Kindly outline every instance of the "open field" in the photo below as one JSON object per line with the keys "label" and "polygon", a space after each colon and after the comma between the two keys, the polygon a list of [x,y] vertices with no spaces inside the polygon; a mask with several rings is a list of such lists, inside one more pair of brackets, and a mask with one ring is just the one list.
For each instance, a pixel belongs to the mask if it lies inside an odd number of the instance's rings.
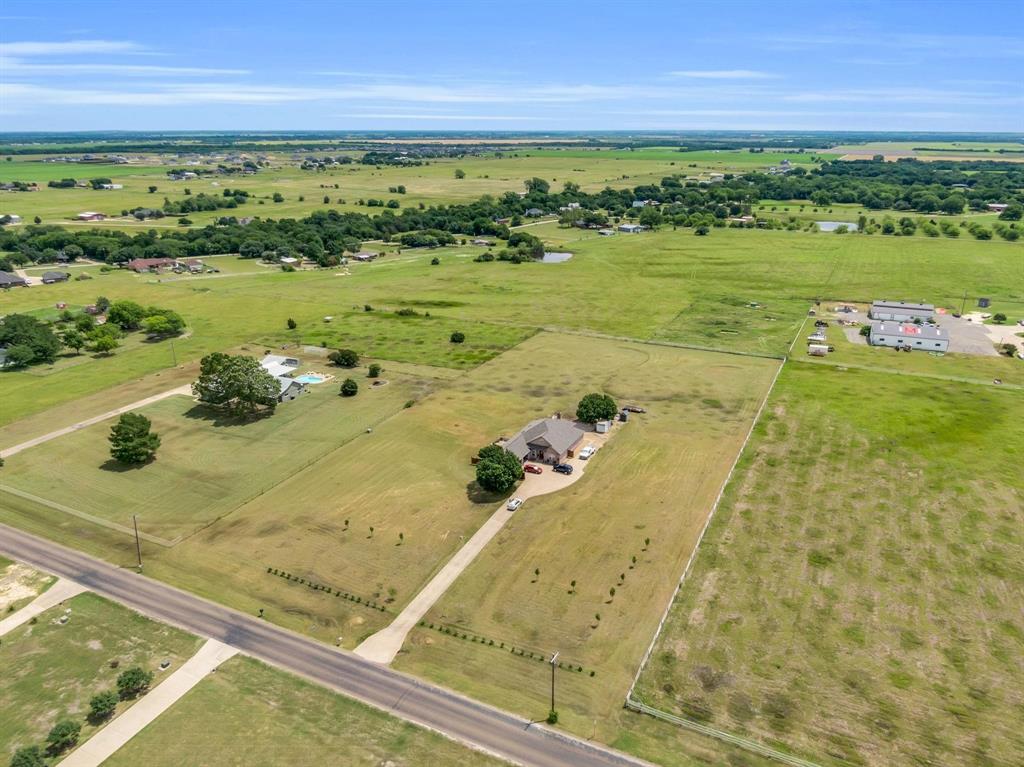
{"label": "open field", "polygon": [[[151,621],[127,609],[91,594],[82,594],[66,603],[71,610],[67,624],[56,623],[64,608],[54,608],[40,615],[37,622],[24,625],[4,637],[0,650],[0,665],[5,671],[0,677],[0,758],[6,761],[18,747],[42,743],[48,731],[57,720],[68,717],[84,723],[80,740],[84,742],[97,728],[85,722],[90,698],[99,692],[115,688],[116,677],[125,669],[137,665],[156,673],[154,685],[161,680],[158,663],[170,659],[172,671],[199,648],[200,641],[177,629]],[[130,704],[120,703],[119,711]]]}
{"label": "open field", "polygon": [[[133,514],[138,514],[143,531],[170,541],[189,534],[242,505],[399,410],[417,391],[416,381],[396,377],[386,386],[372,388],[363,371],[343,371],[358,378],[364,388],[357,398],[338,397],[338,380],[310,387],[297,401],[280,404],[273,416],[247,421],[226,419],[187,396],[174,396],[138,410],[149,418],[162,441],[158,459],[147,466],[126,468],[110,459],[108,439],[112,419],[24,451],[9,459],[0,488],[9,487],[111,522],[128,525]],[[50,470],[60,465],[59,474]]]}
{"label": "open field", "polygon": [[1017,466],[1024,443],[1024,400],[1017,392],[807,365],[786,368],[679,596],[638,689],[639,697],[649,704],[790,750],[826,765],[873,764],[1013,765],[1024,748],[1019,722],[1024,690],[1024,575],[1022,571],[1024,488]]}
{"label": "open field", "polygon": [[[605,723],[618,708],[713,503],[780,362],[608,341],[591,349],[587,365],[573,364],[574,380],[598,374],[602,389],[623,403],[638,402],[650,411],[617,427],[618,434],[587,463],[587,474],[565,491],[529,500],[426,616],[428,626],[415,629],[396,664],[528,716],[546,714],[549,668],[539,661],[557,650],[572,670],[563,671],[559,721],[579,733],[589,733],[595,719]],[[521,346],[502,358],[532,378],[537,370],[526,364],[536,350]],[[487,650],[478,652],[473,643],[428,628],[434,622],[483,639]],[[511,654],[511,647],[526,650],[534,659]],[[506,434],[517,425],[509,420]]]}
{"label": "open field", "polygon": [[176,767],[187,764],[207,764],[269,767],[291,763],[300,755],[302,763],[377,766],[385,764],[429,767],[441,763],[488,767],[505,764],[500,760],[473,751],[449,740],[247,658],[239,656],[227,662],[103,764],[111,767],[140,765]]}
{"label": "open field", "polygon": [[[695,237],[690,229],[605,237],[544,223],[528,230],[576,254],[563,264],[474,263],[470,257],[481,250],[465,247],[391,254],[373,264],[352,266],[347,277],[337,270],[208,275],[179,279],[114,272],[90,280],[17,290],[0,297],[5,312],[29,311],[52,307],[57,300],[84,306],[101,294],[175,309],[187,320],[191,336],[173,341],[178,362],[258,339],[272,345],[308,340],[350,345],[366,357],[464,368],[496,354],[542,326],[778,355],[785,351],[813,298],[868,301],[883,295],[958,307],[964,293],[992,297],[992,309],[1016,316],[1024,305],[1024,259],[1020,242],[845,236],[788,232],[717,229],[709,237]],[[72,372],[41,366],[28,371],[0,373],[0,402],[18,402],[18,408],[0,408],[0,424],[169,366],[172,360],[170,343],[143,343],[104,359],[82,354]],[[398,318],[384,311],[360,313],[365,303],[380,309],[413,308],[432,317]],[[481,324],[466,326],[466,347],[454,350],[447,335],[463,320]],[[300,323],[296,334],[284,330],[288,316]],[[326,326],[323,316],[344,317]],[[442,265],[429,265],[435,254]]]}

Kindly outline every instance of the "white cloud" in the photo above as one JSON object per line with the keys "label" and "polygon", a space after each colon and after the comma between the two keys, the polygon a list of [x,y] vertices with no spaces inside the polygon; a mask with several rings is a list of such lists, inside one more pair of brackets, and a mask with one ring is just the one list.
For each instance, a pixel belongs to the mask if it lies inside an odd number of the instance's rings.
{"label": "white cloud", "polygon": [[668,72],[669,76],[681,78],[724,80],[737,80],[741,79],[750,80],[777,79],[781,76],[776,74],[762,71],[742,69],[732,69],[728,70],[679,70]]}
{"label": "white cloud", "polygon": [[127,41],[87,40],[75,40],[73,41],[53,42],[31,41],[0,43],[0,56],[23,57],[39,56],[72,55],[108,53],[136,53],[146,49],[138,43]]}
{"label": "white cloud", "polygon": [[191,76],[195,75],[206,76],[241,75],[250,74],[250,70],[150,65],[96,63],[54,64],[43,64],[27,62],[16,58],[0,57],[0,70],[6,75],[14,74],[27,75],[96,74],[107,74],[127,76],[155,76],[162,75]]}

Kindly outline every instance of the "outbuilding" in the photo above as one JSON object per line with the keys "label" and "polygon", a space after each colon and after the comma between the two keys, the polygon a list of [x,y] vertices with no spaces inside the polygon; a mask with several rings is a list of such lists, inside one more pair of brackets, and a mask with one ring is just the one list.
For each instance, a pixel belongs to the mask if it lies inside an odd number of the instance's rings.
{"label": "outbuilding", "polygon": [[41,280],[43,284],[50,284],[67,281],[70,277],[70,273],[55,271],[47,271],[42,275]]}
{"label": "outbuilding", "polygon": [[76,218],[81,221],[101,221],[105,219],[105,214],[91,211],[79,213]]}
{"label": "outbuilding", "polygon": [[5,289],[13,287],[24,287],[28,285],[28,281],[24,278],[18,275],[2,271],[0,271],[0,289]]}
{"label": "outbuilding", "polygon": [[869,344],[875,346],[885,346],[894,348],[944,352],[948,351],[949,339],[948,331],[933,325],[891,322],[875,322],[870,326]]}
{"label": "outbuilding", "polygon": [[930,320],[935,314],[935,308],[932,304],[914,303],[899,301],[880,300],[872,303],[869,313],[871,319],[879,321],[890,321],[901,322],[918,320],[925,321]]}
{"label": "outbuilding", "polygon": [[618,231],[625,233],[639,233],[645,230],[647,228],[641,224],[626,223],[618,226]]}

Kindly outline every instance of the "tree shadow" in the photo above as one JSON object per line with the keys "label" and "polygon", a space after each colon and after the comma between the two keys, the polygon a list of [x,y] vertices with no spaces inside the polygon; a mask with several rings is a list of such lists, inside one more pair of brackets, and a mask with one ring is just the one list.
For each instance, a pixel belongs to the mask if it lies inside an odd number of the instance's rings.
{"label": "tree shadow", "polygon": [[112,458],[109,458],[98,467],[103,471],[114,473],[127,473],[139,470],[155,462],[155,457],[144,462],[133,464],[123,463]]}
{"label": "tree shadow", "polygon": [[492,505],[508,499],[512,494],[515,487],[504,493],[497,493],[483,489],[476,481],[472,481],[466,484],[466,492],[468,500],[472,503],[477,504],[481,504]]}
{"label": "tree shadow", "polygon": [[205,421],[216,427],[222,427],[241,426],[257,422],[273,415],[274,411],[269,409],[258,411],[254,413],[241,415],[200,403],[195,405],[184,412],[186,418]]}

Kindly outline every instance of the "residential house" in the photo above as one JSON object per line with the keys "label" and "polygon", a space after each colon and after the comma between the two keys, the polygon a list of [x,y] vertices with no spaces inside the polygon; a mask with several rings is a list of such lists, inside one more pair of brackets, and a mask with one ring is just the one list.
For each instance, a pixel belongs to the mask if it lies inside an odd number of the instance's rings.
{"label": "residential house", "polygon": [[626,233],[638,233],[643,231],[647,228],[641,224],[625,223],[618,226],[618,231]]}
{"label": "residential house", "polygon": [[501,445],[507,450],[523,461],[529,460],[550,463],[559,463],[572,456],[584,437],[584,432],[571,421],[554,418],[547,418],[533,421],[514,437]]}
{"label": "residential house", "polygon": [[989,211],[1001,213],[1007,209],[1009,205],[1005,203],[990,203],[986,205],[986,206]]}
{"label": "residential house", "polygon": [[5,214],[0,216],[0,221],[6,221],[7,224],[18,224],[22,222],[21,216],[16,214]]}
{"label": "residential house", "polygon": [[81,212],[76,216],[77,220],[84,221],[101,221],[106,218],[105,214],[91,211]]}
{"label": "residential house", "polygon": [[125,267],[138,273],[149,272],[157,272],[163,268],[175,268],[178,264],[177,259],[167,258],[139,258],[127,262]]}
{"label": "residential house", "polygon": [[277,398],[279,402],[292,401],[306,391],[306,385],[294,379],[282,376],[276,376],[280,391]]}
{"label": "residential house", "polygon": [[0,271],[0,289],[8,289],[14,287],[23,287],[28,285],[28,281],[24,278],[18,275],[2,271]]}
{"label": "residential house", "polygon": [[943,352],[947,351],[949,343],[948,331],[933,325],[920,325],[912,323],[886,322],[875,322],[871,324],[868,340],[871,345],[920,350]]}
{"label": "residential house", "polygon": [[935,309],[932,304],[910,303],[906,302],[881,300],[873,302],[869,311],[869,317],[874,320],[899,322],[919,320],[924,321],[930,320],[935,314]]}
{"label": "residential house", "polygon": [[301,364],[299,359],[284,356],[267,354],[261,361],[260,364],[267,372],[276,377],[288,376],[294,373]]}
{"label": "residential house", "polygon": [[123,189],[123,185],[115,183],[106,183],[100,185],[100,188],[104,190],[118,190]]}
{"label": "residential house", "polygon": [[597,230],[600,236],[614,236],[616,233],[613,229],[603,229],[605,228]]}
{"label": "residential house", "polygon": [[633,208],[641,208],[651,206],[657,206],[661,204],[658,201],[647,199],[643,200],[635,200],[631,203]]}
{"label": "residential house", "polygon": [[472,240],[472,244],[478,246],[486,247],[490,247],[495,244],[493,241],[481,238]]}
{"label": "residential house", "polygon": [[533,207],[526,210],[524,214],[526,217],[533,218],[544,216],[545,212],[541,209]]}
{"label": "residential house", "polygon": [[70,273],[55,271],[47,271],[42,274],[41,280],[43,284],[50,284],[67,281],[70,277]]}
{"label": "residential house", "polygon": [[362,262],[368,262],[373,260],[378,257],[378,253],[374,252],[362,251],[357,253],[352,256],[353,259]]}

